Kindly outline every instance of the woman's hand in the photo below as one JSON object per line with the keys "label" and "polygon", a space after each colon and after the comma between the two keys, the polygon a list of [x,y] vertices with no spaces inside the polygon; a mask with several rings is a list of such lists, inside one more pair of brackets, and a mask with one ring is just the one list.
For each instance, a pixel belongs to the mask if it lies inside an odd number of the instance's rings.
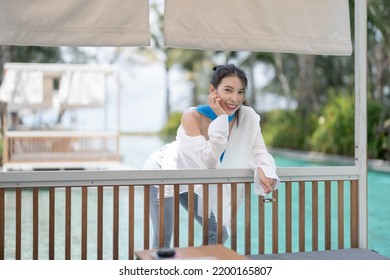
{"label": "woman's hand", "polygon": [[258,167],[258,173],[259,181],[264,190],[265,194],[267,194],[273,191],[275,187],[276,181],[276,179],[266,177],[261,167]]}
{"label": "woman's hand", "polygon": [[208,101],[209,105],[214,112],[215,112],[217,116],[219,116],[226,113],[223,109],[220,104],[221,99],[216,92],[212,93],[208,96]]}

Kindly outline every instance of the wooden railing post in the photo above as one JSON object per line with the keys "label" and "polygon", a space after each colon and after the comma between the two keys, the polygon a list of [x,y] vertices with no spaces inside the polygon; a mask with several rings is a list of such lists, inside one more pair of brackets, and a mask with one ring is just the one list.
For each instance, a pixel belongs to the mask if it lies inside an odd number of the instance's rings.
{"label": "wooden railing post", "polygon": [[179,247],[180,245],[180,185],[176,184],[174,186],[174,208],[173,212],[174,218],[173,240],[173,246],[175,247]]}
{"label": "wooden railing post", "polygon": [[285,208],[286,228],[286,252],[290,253],[291,251],[292,253],[292,183],[290,182],[286,182],[286,187],[285,194],[286,192],[285,199]]}
{"label": "wooden railing post", "polygon": [[318,181],[313,181],[312,184],[312,250],[314,251],[318,251]]}
{"label": "wooden railing post", "polygon": [[5,250],[5,200],[4,189],[0,189],[0,260],[4,260],[5,256],[4,252]]}

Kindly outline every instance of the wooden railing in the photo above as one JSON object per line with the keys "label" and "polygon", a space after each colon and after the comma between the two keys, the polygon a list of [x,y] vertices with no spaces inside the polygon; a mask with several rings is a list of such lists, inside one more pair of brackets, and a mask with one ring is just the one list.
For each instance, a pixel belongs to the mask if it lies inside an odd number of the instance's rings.
{"label": "wooden railing", "polygon": [[119,146],[119,135],[117,132],[103,131],[92,132],[72,131],[7,131],[4,138],[3,157],[3,161],[4,165],[11,164],[48,162],[51,163],[74,162],[109,161],[120,161]]}
{"label": "wooden railing", "polygon": [[[284,168],[280,170],[282,182],[277,191],[273,192],[272,197],[275,201],[271,203],[264,202],[262,197],[253,194],[252,187],[253,176],[251,170],[216,170],[148,171],[105,171],[95,172],[87,171],[45,172],[5,172],[0,175],[0,259],[133,259],[135,250],[150,249],[149,190],[154,184],[159,186],[159,195],[163,196],[165,185],[174,185],[174,231],[173,246],[178,247],[198,246],[207,243],[207,223],[205,218],[202,227],[195,223],[193,210],[194,184],[202,184],[204,201],[208,201],[208,189],[218,188],[218,210],[216,214],[218,225],[218,243],[222,241],[222,184],[231,185],[231,207],[232,217],[230,239],[224,244],[243,255],[255,254],[326,250],[341,248],[358,248],[359,228],[358,182],[354,167],[323,167],[307,169]],[[189,187],[189,212],[179,208],[179,190],[181,184]],[[237,184],[243,184],[245,191],[243,207],[237,208]],[[207,203],[203,203],[204,213],[208,212]],[[163,223],[159,223],[159,231],[163,231]],[[160,210],[165,206],[161,202]]]}

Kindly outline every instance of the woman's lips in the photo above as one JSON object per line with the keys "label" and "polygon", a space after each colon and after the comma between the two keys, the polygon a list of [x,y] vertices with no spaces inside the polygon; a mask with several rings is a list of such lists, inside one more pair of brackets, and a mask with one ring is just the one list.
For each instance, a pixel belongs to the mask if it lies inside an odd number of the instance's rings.
{"label": "woman's lips", "polygon": [[227,108],[231,110],[235,110],[238,106],[237,105],[233,105],[225,104]]}

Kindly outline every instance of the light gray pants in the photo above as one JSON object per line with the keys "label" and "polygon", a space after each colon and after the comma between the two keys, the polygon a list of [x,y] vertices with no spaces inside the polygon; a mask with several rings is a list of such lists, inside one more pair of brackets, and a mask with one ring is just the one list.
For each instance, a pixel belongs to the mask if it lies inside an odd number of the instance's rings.
{"label": "light gray pants", "polygon": [[[150,187],[150,214],[152,222],[153,230],[153,235],[152,248],[159,248],[158,242],[159,234],[158,228],[159,220],[158,213],[159,209],[158,188],[154,187]],[[164,247],[171,248],[171,243],[173,232],[173,197],[166,197],[164,203]],[[208,235],[208,244],[217,244],[217,223],[215,217],[212,212],[208,220],[208,226],[209,230]],[[202,217],[198,215],[198,195],[194,194],[194,212],[195,220],[200,224],[202,224]],[[188,193],[186,192],[180,194],[179,200],[181,205],[188,211]],[[227,239],[229,235],[227,228],[223,225],[222,240],[223,244]]]}
{"label": "light gray pants", "polygon": [[[152,248],[159,248],[158,242],[159,232],[158,227],[159,221],[159,208],[158,187],[150,187],[150,214],[153,230],[153,235]],[[170,248],[173,232],[173,197],[166,197],[164,203],[164,247]],[[154,170],[161,169],[161,161],[164,155],[165,146],[149,156],[144,165],[143,169],[148,170]],[[209,234],[208,235],[208,244],[217,244],[217,223],[214,215],[212,212],[208,221]],[[198,215],[198,195],[195,194],[194,203],[194,212],[195,218],[198,223],[202,224],[202,217]],[[179,202],[188,212],[188,192],[180,194]],[[223,244],[228,239],[229,235],[227,228],[223,225],[222,240]]]}

